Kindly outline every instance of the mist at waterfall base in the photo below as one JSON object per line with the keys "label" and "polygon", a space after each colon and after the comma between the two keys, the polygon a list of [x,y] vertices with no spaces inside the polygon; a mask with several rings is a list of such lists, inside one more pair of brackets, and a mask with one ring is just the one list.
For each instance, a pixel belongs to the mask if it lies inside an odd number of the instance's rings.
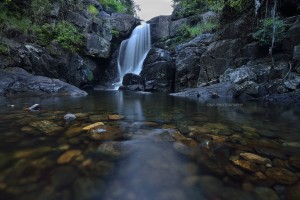
{"label": "mist at waterfall base", "polygon": [[121,84],[122,86],[122,81],[125,74],[129,73],[140,74],[140,73],[142,69],[143,63],[151,47],[151,43],[150,26],[149,24],[143,23],[135,28],[132,33],[129,39],[123,41],[120,46],[118,58],[118,66],[119,80],[117,83],[113,84],[116,90]]}

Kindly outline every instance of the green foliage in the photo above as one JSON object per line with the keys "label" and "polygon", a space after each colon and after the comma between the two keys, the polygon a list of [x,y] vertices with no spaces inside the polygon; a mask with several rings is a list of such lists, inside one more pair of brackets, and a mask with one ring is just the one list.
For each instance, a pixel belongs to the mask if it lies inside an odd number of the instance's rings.
{"label": "green foliage", "polygon": [[0,54],[9,54],[10,50],[9,46],[7,44],[0,42]]}
{"label": "green foliage", "polygon": [[72,52],[78,52],[82,47],[84,43],[83,39],[84,39],[83,35],[80,33],[74,25],[68,22],[64,21],[60,22],[55,26],[50,24],[45,24],[35,29],[35,35],[36,33],[38,43],[44,46],[47,46],[52,40],[56,40],[62,47]]}
{"label": "green foliage", "polygon": [[2,31],[3,31],[9,28],[14,28],[24,33],[27,33],[30,29],[32,26],[32,22],[29,17],[23,16],[22,16],[17,12],[12,12],[8,10],[5,6],[0,4],[0,27]]}
{"label": "green foliage", "polygon": [[124,13],[126,12],[126,8],[125,5],[124,5],[118,0],[99,0],[99,1],[105,8],[106,9],[111,9],[115,12]]}
{"label": "green foliage", "polygon": [[89,5],[88,12],[89,10],[89,13],[95,16],[99,14],[99,12],[97,8],[93,5],[91,5],[93,4]]}
{"label": "green foliage", "polygon": [[46,18],[51,9],[51,5],[49,1],[47,0],[32,0],[31,3],[31,10],[33,14],[33,18],[36,23],[40,24],[44,22],[45,22],[45,16]]}
{"label": "green foliage", "polygon": [[[272,42],[273,26],[273,22],[272,18],[267,18],[262,20],[261,20],[257,30],[253,35],[253,38],[257,39],[261,45],[268,45],[270,46]],[[279,42],[283,40],[284,39],[285,25],[283,21],[277,18],[276,18],[274,22],[275,28],[275,42]]]}
{"label": "green foliage", "polygon": [[173,0],[173,6],[178,6],[181,8],[178,14],[179,16],[177,17],[184,17],[192,15],[199,14],[200,12],[204,12],[209,10],[218,12],[222,11],[226,7],[231,9],[229,10],[234,10],[237,12],[241,12],[245,9],[247,9],[250,4],[253,4],[253,1],[245,0]]}
{"label": "green foliage", "polygon": [[68,22],[64,21],[62,21],[57,24],[55,28],[56,38],[55,38],[62,47],[72,52],[77,52],[82,47],[84,43],[83,39],[84,39],[83,35],[80,33],[74,25]]}
{"label": "green foliage", "polygon": [[210,32],[214,29],[218,27],[218,25],[217,23],[209,22],[205,22],[207,23],[202,23],[198,24],[195,26],[191,26],[184,24],[181,26],[179,31],[180,35],[184,38],[193,38],[201,34],[205,33]]}
{"label": "green foliage", "polygon": [[118,33],[120,32],[114,29],[113,30],[112,28],[111,33],[114,37],[118,37],[120,33]]}

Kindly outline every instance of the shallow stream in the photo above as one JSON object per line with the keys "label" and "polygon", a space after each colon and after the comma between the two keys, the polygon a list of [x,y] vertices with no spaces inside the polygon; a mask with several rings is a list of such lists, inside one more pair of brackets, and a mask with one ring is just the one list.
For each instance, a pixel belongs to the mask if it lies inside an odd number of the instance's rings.
{"label": "shallow stream", "polygon": [[[300,107],[271,106],[254,103],[234,103],[202,102],[160,94],[126,92],[118,91],[95,91],[84,97],[0,97],[0,199],[15,200],[57,200],[116,200],[177,200],[266,199],[300,199]],[[40,104],[40,110],[32,112],[25,109],[34,104]],[[75,114],[76,119],[63,119],[67,113]]]}

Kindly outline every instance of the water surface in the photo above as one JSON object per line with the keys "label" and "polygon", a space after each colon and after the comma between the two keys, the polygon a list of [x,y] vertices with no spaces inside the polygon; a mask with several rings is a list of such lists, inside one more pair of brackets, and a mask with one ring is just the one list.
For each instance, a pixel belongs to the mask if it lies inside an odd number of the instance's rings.
{"label": "water surface", "polygon": [[[146,200],[159,199],[163,200],[174,199],[293,199],[299,198],[300,142],[299,107],[270,106],[253,103],[236,103],[202,102],[160,94],[125,92],[118,91],[99,91],[90,93],[87,97],[40,97],[0,98],[0,199],[67,199],[130,199]],[[86,132],[82,128],[97,122],[105,123]],[[25,109],[36,103],[40,104],[40,111],[32,112]],[[68,123],[63,117],[68,113],[73,113],[78,117]],[[111,114],[118,118],[113,120],[108,118]]]}

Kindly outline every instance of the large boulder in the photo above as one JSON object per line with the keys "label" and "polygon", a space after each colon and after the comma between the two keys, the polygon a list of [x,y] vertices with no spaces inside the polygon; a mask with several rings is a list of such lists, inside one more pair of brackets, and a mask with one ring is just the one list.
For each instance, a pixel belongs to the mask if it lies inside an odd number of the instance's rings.
{"label": "large boulder", "polygon": [[119,13],[113,13],[109,19],[111,22],[111,28],[119,32],[121,36],[126,37],[128,37],[132,31],[140,22],[139,20],[131,15]]}
{"label": "large boulder", "polygon": [[128,73],[124,75],[122,83],[123,86],[120,87],[119,90],[123,90],[138,91],[144,91],[144,82],[141,76],[132,73]]}
{"label": "large boulder", "polygon": [[176,67],[175,69],[175,64],[169,52],[165,50],[157,48],[152,48],[149,52],[144,62],[143,69],[141,73],[142,78],[149,87],[145,89],[150,90],[166,91],[170,92],[174,90],[174,83],[175,73]]}
{"label": "large boulder", "polygon": [[87,34],[86,37],[86,54],[90,56],[102,58],[108,58],[110,55],[110,50],[111,50],[110,46],[110,42],[102,38],[97,35],[93,34]]}
{"label": "large boulder", "polygon": [[176,76],[175,80],[176,86],[175,85],[176,91],[179,91],[188,87],[196,87],[197,85],[199,75],[200,71],[200,65],[199,61],[202,54],[206,49],[206,48],[202,46],[203,47],[187,47],[183,49],[177,54],[175,62],[176,66]]}
{"label": "large boulder", "polygon": [[46,77],[40,76],[35,76],[20,68],[9,68],[5,69],[0,69],[0,95],[7,95],[7,94],[11,95],[16,94],[41,95],[45,95],[49,94],[53,95],[64,95],[79,96],[83,96],[87,95],[87,93],[71,85],[57,79],[51,79]]}
{"label": "large boulder", "polygon": [[169,16],[158,16],[149,20],[148,23],[150,24],[151,30],[151,38],[153,41],[154,42],[160,39],[162,39],[170,36],[170,25],[171,17]]}
{"label": "large boulder", "polygon": [[290,27],[285,35],[285,38],[282,43],[282,47],[284,51],[288,53],[292,53],[294,49],[295,46],[300,45],[300,39],[299,35],[300,29],[300,17],[298,17],[295,23]]}
{"label": "large boulder", "polygon": [[245,66],[243,66],[243,67],[235,69],[230,69],[232,68],[227,69],[224,74],[220,76],[220,82],[229,82],[238,84],[242,83],[246,81],[255,81],[257,80],[257,76],[256,75],[249,67]]}
{"label": "large boulder", "polygon": [[198,84],[204,83],[219,77],[221,75],[230,67],[237,67],[241,63],[235,64],[235,60],[242,57],[242,53],[241,51],[245,43],[245,41],[239,38],[237,39],[222,40],[211,43],[207,48],[207,51],[203,53],[203,54],[200,59],[200,72],[198,82]]}

